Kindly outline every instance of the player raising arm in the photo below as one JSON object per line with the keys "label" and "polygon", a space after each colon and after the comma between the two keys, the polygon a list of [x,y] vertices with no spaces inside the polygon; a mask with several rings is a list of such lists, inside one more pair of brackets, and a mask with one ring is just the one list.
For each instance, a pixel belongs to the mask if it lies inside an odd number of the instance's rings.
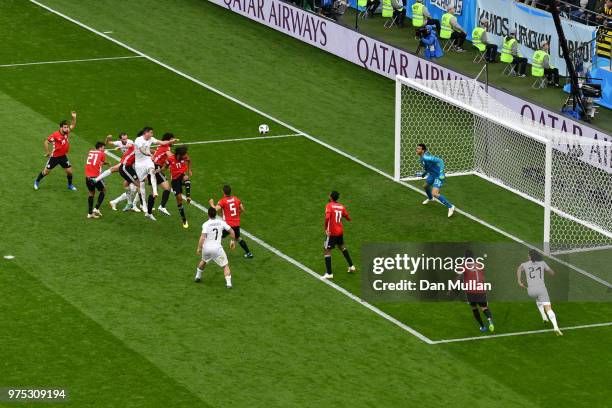
{"label": "player raising arm", "polygon": [[427,204],[436,198],[444,205],[448,208],[448,218],[453,215],[455,208],[444,196],[439,193],[445,179],[444,168],[444,162],[441,158],[431,155],[427,150],[426,144],[417,144],[416,153],[420,158],[420,162],[424,170],[418,174],[422,177],[427,177],[424,186],[424,188],[428,198],[422,204]]}
{"label": "player raising arm", "polygon": [[[112,140],[112,135],[108,135],[105,140],[106,146],[112,147],[117,150],[119,150],[124,154],[133,145],[133,141],[129,139],[127,133],[121,133],[119,136],[119,140],[115,141]],[[99,177],[97,177],[95,181],[100,181],[107,177],[111,174],[119,171],[121,167],[121,163],[118,163],[101,173]]]}
{"label": "player raising arm", "polygon": [[338,202],[339,194],[337,191],[332,191],[329,197],[329,202],[326,206],[325,211],[325,227],[326,239],[324,245],[324,253],[326,272],[323,276],[324,279],[333,279],[331,256],[331,251],[334,247],[338,247],[343,254],[348,264],[348,272],[352,274],[356,270],[347,248],[345,246],[343,236],[343,229],[342,218],[348,221],[352,221],[344,205]]}
{"label": "player raising arm", "polygon": [[[106,190],[103,181],[94,181],[100,175],[101,169],[105,162],[105,144],[102,142],[97,142],[94,149],[90,150],[87,156],[85,168],[86,181],[86,185],[88,189],[88,219],[101,217],[102,215],[99,209],[104,199]],[[99,193],[97,202],[94,209],[94,198],[96,188]]]}
{"label": "player raising arm", "polygon": [[[232,228],[235,234],[235,236],[245,253],[244,258],[251,258],[254,256],[250,251],[246,242],[242,239],[240,229],[240,221],[241,215],[245,210],[244,206],[239,198],[231,194],[232,191],[230,185],[223,185],[223,198],[218,201],[215,206],[213,199],[209,199],[209,205],[216,208],[217,212],[223,210],[223,218]],[[223,237],[227,236],[227,232],[224,232]]]}
{"label": "player raising arm", "polygon": [[39,184],[44,177],[58,164],[65,170],[69,189],[73,191],[77,190],[72,182],[73,178],[73,174],[71,165],[67,157],[70,148],[69,137],[70,132],[76,128],[76,117],[77,115],[75,111],[71,112],[72,119],[70,125],[65,120],[59,123],[59,130],[47,137],[44,142],[45,156],[49,158],[44,168],[35,179],[34,186],[35,191],[39,189]]}
{"label": "player raising arm", "polygon": [[172,189],[175,195],[178,209],[182,219],[182,224],[184,228],[188,228],[188,223],[185,214],[182,198],[182,191],[183,185],[185,185],[186,191],[187,202],[191,202],[191,182],[189,178],[192,174],[190,160],[187,154],[188,149],[187,146],[177,146],[173,155],[170,151],[166,152],[167,156],[166,165],[170,168]]}
{"label": "player raising arm", "polygon": [[563,335],[558,326],[555,313],[552,309],[548,293],[544,281],[544,276],[545,272],[554,277],[554,272],[542,259],[542,255],[537,251],[532,248],[529,252],[529,260],[521,264],[517,269],[516,274],[517,282],[520,287],[525,288],[522,279],[522,274],[524,271],[527,282],[527,291],[529,296],[536,299],[536,304],[543,320],[546,324],[549,320],[552,322],[555,333],[559,336]]}
{"label": "player raising arm", "polygon": [[224,221],[220,219],[216,219],[217,211],[213,206],[208,209],[208,220],[202,226],[202,233],[199,240],[196,252],[199,256],[201,253],[201,259],[196,269],[195,283],[200,283],[202,272],[208,262],[213,261],[223,268],[227,288],[232,288],[231,272],[226,254],[221,244],[222,240],[222,235],[224,231],[229,233],[232,238],[230,245],[230,249],[235,249],[235,234],[231,227]]}

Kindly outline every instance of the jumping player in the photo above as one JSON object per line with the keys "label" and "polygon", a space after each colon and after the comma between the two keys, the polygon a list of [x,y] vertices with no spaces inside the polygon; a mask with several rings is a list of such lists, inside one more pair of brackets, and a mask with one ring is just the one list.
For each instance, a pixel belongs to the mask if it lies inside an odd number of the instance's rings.
{"label": "jumping player", "polygon": [[177,146],[173,155],[169,150],[167,153],[167,158],[166,165],[170,168],[172,189],[175,195],[178,209],[182,219],[182,224],[184,228],[188,228],[188,222],[185,215],[182,198],[182,189],[185,184],[187,203],[191,202],[191,183],[190,178],[192,174],[190,158],[187,154],[188,149],[187,146]]}
{"label": "jumping player", "polygon": [[[155,172],[155,167],[152,160],[151,145],[155,144],[161,146],[173,143],[175,140],[162,141],[158,140],[153,137],[153,128],[149,127],[145,127],[139,132],[138,136],[134,142],[135,148],[135,168],[139,183],[139,188],[142,201],[142,208],[146,217],[155,222],[155,218],[151,213],[155,198],[157,195],[157,181],[154,176]],[[149,179],[152,187],[152,191],[148,198],[146,197],[145,180]]]}
{"label": "jumping player", "polygon": [[208,215],[209,219],[202,225],[202,233],[199,240],[196,252],[199,256],[201,253],[201,259],[196,269],[195,283],[200,283],[202,273],[207,263],[213,261],[223,268],[227,288],[232,288],[231,272],[226,254],[221,244],[223,235],[223,231],[229,233],[232,238],[230,245],[230,250],[235,248],[235,238],[234,230],[224,221],[220,219],[216,219],[217,211],[213,206],[208,209]]}
{"label": "jumping player", "polygon": [[[155,176],[157,185],[162,187],[163,191],[162,196],[161,203],[158,210],[165,215],[170,216],[170,212],[165,208],[170,194],[170,185],[163,172],[163,168],[168,158],[167,154],[170,150],[170,145],[162,145],[156,149],[152,157],[153,162],[155,166]],[[165,133],[162,138],[162,141],[168,141],[174,139],[174,135],[171,133]]]}
{"label": "jumping player", "polygon": [[336,191],[332,191],[329,197],[329,202],[326,206],[325,211],[325,226],[326,239],[324,245],[324,253],[326,272],[323,276],[324,279],[333,279],[331,256],[331,251],[334,247],[338,247],[343,254],[348,264],[348,273],[354,273],[356,269],[353,263],[347,248],[345,246],[343,236],[343,229],[342,218],[348,221],[352,221],[344,205],[338,202],[340,194]]}
{"label": "jumping player", "polygon": [[435,198],[448,208],[448,218],[453,215],[455,208],[440,192],[445,179],[444,168],[444,162],[441,158],[431,155],[427,150],[426,144],[417,144],[416,153],[420,158],[420,163],[424,170],[418,174],[422,177],[427,177],[424,185],[424,189],[428,198],[423,203],[424,205],[434,200]]}
{"label": "jumping player", "polygon": [[554,277],[555,272],[542,260],[541,254],[532,248],[529,252],[529,260],[521,264],[516,271],[516,276],[518,284],[522,289],[526,287],[523,283],[522,278],[522,272],[524,272],[527,281],[527,291],[529,296],[536,299],[536,304],[543,320],[546,324],[549,320],[552,322],[555,333],[559,336],[563,335],[558,326],[555,313],[552,309],[547,289],[544,282],[544,276],[545,272]]}
{"label": "jumping player", "polygon": [[137,191],[138,191],[137,186],[139,184],[137,176],[133,166],[135,161],[135,144],[130,144],[121,157],[119,165],[119,173],[124,180],[124,186],[125,192],[118,197],[110,201],[109,203],[112,209],[116,212],[116,207],[118,203],[127,199],[127,203],[123,210],[124,211],[129,211],[130,209],[136,212],[140,212],[137,206],[133,204],[133,201],[137,201],[138,196]]}
{"label": "jumping player", "polygon": [[[97,142],[95,145],[95,149],[90,150],[87,156],[85,168],[86,181],[86,185],[88,189],[88,219],[97,218],[101,217],[102,215],[99,209],[104,199],[106,190],[103,181],[94,181],[100,175],[102,167],[105,163],[105,143],[101,142]],[[97,202],[94,209],[94,198],[96,188],[99,193]]]}
{"label": "jumping player", "polygon": [[[494,332],[494,325],[491,311],[490,311],[485,290],[476,289],[478,284],[482,284],[485,282],[484,275],[484,268],[479,266],[475,261],[474,255],[472,251],[468,249],[465,253],[465,261],[463,264],[464,271],[463,276],[463,280],[467,287],[471,287],[476,288],[465,290],[466,294],[467,300],[471,307],[474,317],[478,323],[481,332]],[[480,314],[479,307],[487,318],[487,325],[484,324]]]}
{"label": "jumping player", "polygon": [[[223,185],[223,196],[215,206],[213,199],[209,199],[209,205],[219,211],[223,210],[223,219],[232,227],[239,244],[245,252],[244,258],[253,258],[253,255],[250,251],[246,242],[242,239],[240,231],[240,218],[245,209],[241,201],[238,197],[232,195],[230,185]],[[228,233],[224,232],[222,237],[226,237]]]}
{"label": "jumping player", "polygon": [[[68,188],[73,191],[77,190],[73,183],[73,174],[71,165],[67,157],[70,148],[69,137],[70,132],[76,128],[76,118],[77,114],[74,111],[70,113],[72,117],[70,126],[66,120],[59,123],[59,130],[47,137],[44,142],[45,156],[49,158],[44,168],[39,174],[35,180],[33,189],[38,190],[40,181],[56,166],[59,165],[65,170],[67,178]],[[50,144],[54,147],[50,151]]]}

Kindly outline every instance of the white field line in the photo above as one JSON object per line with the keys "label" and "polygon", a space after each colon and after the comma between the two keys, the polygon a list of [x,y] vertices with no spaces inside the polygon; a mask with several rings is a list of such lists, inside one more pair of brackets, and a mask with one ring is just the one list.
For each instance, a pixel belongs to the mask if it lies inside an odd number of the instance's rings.
{"label": "white field line", "polygon": [[[422,195],[426,195],[423,190],[404,182],[395,180],[393,176],[355,157],[282,121],[203,82],[156,59],[79,21],[64,14],[36,0],[29,0],[34,4],[108,40],[158,65],[163,67],[176,74],[206,89],[230,100],[295,132],[320,145],[373,171],[390,180],[398,183]],[[456,212],[463,215],[476,222],[514,241],[522,244],[531,249],[542,250],[505,231],[483,220],[460,209],[456,209]],[[607,287],[612,288],[612,284],[580,268],[553,256],[548,257],[581,274],[590,278]]]}
{"label": "white field line", "polygon": [[237,138],[227,139],[211,140],[179,143],[176,144],[188,145],[209,144],[217,143],[234,142],[250,141],[255,140],[260,140],[279,139],[283,138],[300,137],[304,135],[300,133],[295,134],[279,135],[267,136],[251,137]]}
{"label": "white field line", "polygon": [[[395,180],[393,176],[349,154],[286,123],[211,86],[148,55],[85,24],[35,0],[29,0],[34,4],[114,43],[162,67],[198,85],[230,100],[295,132],[302,135],[308,139],[325,147],[344,157],[353,161],[368,169],[421,194],[426,195],[423,191],[407,183]],[[533,249],[539,249],[512,235],[460,209],[456,209],[457,212],[482,225],[489,228],[506,237]],[[550,257],[556,261],[608,287],[612,288],[612,284],[553,256]],[[389,321],[393,322],[401,327],[403,326],[409,329],[408,331],[418,337],[421,336],[427,340],[422,340],[429,344],[435,344],[431,340],[381,311],[379,311],[381,316],[387,316]],[[374,311],[375,308],[344,289],[330,282],[326,282],[360,303]],[[316,275],[320,277],[313,270],[307,270]],[[255,241],[255,236],[251,236]]]}
{"label": "white field line", "polygon": [[37,65],[60,64],[97,61],[120,60],[127,59],[144,58],[139,55],[133,55],[131,56],[107,57],[100,58],[80,59],[67,60],[45,61],[24,63],[8,64],[0,65],[0,68]]}
{"label": "white field line", "polygon": [[[323,279],[321,275],[257,237],[241,228],[241,233],[269,251],[312,276],[338,291],[352,300],[362,305],[386,320],[392,323],[426,343],[432,345],[456,342],[473,341],[501,337],[524,335],[552,332],[554,329],[547,329],[530,331],[506,333],[494,335],[486,335],[474,337],[452,339],[432,340],[416,330],[391,316],[338,285],[329,280]],[[608,326],[612,325],[612,321],[605,323],[601,323],[561,328],[563,330],[572,330],[595,327]],[[190,204],[207,214],[207,208],[192,199]],[[119,157],[111,152],[107,151],[105,152],[112,158],[119,161]],[[183,196],[184,200],[187,197]]]}
{"label": "white field line", "polygon": [[[536,330],[519,332],[496,334],[497,335],[485,335],[474,337],[458,338],[454,339],[438,340],[434,340],[432,344],[440,344],[481,340],[491,339],[495,338],[515,336],[535,334],[553,332],[555,329],[544,329],[540,330]],[[599,327],[612,326],[612,322],[607,322],[605,323],[600,323],[584,325],[565,327],[560,327],[561,331],[584,329],[588,328]]]}

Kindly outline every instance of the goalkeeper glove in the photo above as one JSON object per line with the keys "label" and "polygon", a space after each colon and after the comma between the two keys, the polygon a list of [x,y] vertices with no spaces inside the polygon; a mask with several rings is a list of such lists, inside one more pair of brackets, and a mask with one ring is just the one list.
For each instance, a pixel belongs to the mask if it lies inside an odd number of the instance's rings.
{"label": "goalkeeper glove", "polygon": [[416,176],[419,177],[424,178],[427,174],[427,172],[425,171],[421,171],[423,172],[416,172]]}
{"label": "goalkeeper glove", "polygon": [[440,174],[438,178],[441,180],[444,180],[445,179],[445,175],[444,174]]}

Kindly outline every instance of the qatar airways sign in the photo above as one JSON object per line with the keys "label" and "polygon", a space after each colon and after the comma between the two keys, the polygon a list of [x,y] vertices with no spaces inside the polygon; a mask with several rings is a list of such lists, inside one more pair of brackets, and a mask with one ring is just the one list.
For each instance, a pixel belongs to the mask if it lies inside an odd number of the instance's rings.
{"label": "qatar airways sign", "polygon": [[[474,80],[469,77],[379,41],[375,40],[327,19],[278,0],[208,0],[213,3],[293,37],[391,79],[395,79],[396,74],[411,78],[433,80],[443,79],[448,80]],[[612,140],[610,136],[590,127],[495,88],[489,86],[489,94],[509,108],[540,123],[577,135],[603,140]],[[612,151],[602,156],[602,166],[612,168]]]}

